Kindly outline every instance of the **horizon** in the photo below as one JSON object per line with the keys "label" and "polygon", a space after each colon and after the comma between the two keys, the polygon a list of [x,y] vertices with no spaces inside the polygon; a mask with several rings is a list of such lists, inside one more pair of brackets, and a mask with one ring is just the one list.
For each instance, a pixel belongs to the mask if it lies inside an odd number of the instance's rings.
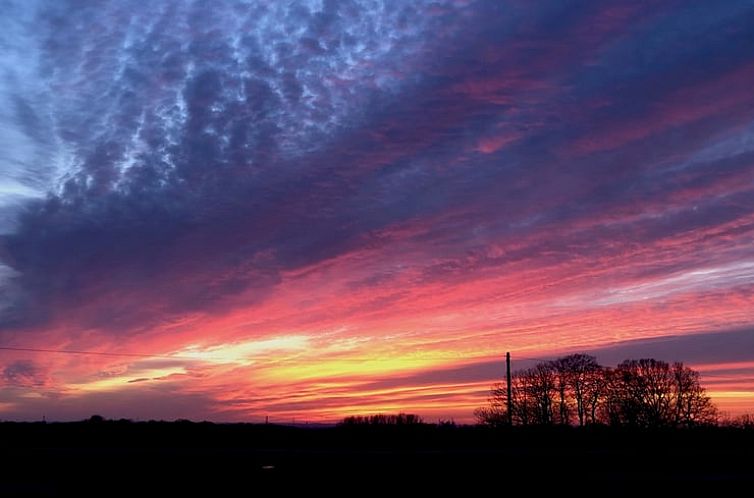
{"label": "horizon", "polygon": [[504,378],[504,354],[511,351],[515,369],[568,353],[586,353],[611,366],[627,358],[649,357],[694,367],[716,406],[731,416],[754,412],[754,91],[754,10],[749,2],[607,1],[423,0],[408,4],[399,0],[295,0],[290,2],[182,0],[152,5],[116,0],[89,5],[74,1],[8,0],[0,30],[0,420],[80,420],[89,417],[239,422],[269,419],[335,421],[350,415],[404,412],[467,423],[486,401],[491,384]]}

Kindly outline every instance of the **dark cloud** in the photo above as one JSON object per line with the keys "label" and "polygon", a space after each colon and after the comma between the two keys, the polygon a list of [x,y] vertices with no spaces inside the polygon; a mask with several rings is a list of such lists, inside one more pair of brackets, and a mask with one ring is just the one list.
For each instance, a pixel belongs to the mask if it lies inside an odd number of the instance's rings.
{"label": "dark cloud", "polygon": [[[374,233],[400,223],[464,211],[455,220],[434,224],[415,241],[428,260],[420,272],[428,279],[539,257],[542,264],[577,257],[587,259],[745,218],[754,211],[750,189],[733,189],[725,179],[751,173],[750,149],[695,158],[715,140],[735,135],[750,117],[752,72],[745,69],[754,52],[749,2],[645,2],[546,2],[525,8],[520,2],[430,2],[415,6],[400,2],[328,2],[260,3],[186,1],[151,5],[117,1],[100,6],[63,2],[42,6],[30,40],[39,48],[36,84],[53,94],[49,103],[15,95],[14,125],[32,142],[47,148],[56,143],[57,174],[44,199],[27,203],[12,233],[3,236],[0,261],[17,273],[3,284],[0,328],[37,326],[63,316],[80,326],[122,331],[148,327],[166,316],[195,310],[216,311],[261,301],[281,282],[281,272],[321,261],[376,243]],[[511,248],[504,255],[470,261],[460,259],[494,241]],[[363,277],[361,285],[384,281],[384,275]],[[751,256],[742,248],[734,257]]]}
{"label": "dark cloud", "polygon": [[748,362],[754,360],[754,330],[748,328],[737,330],[725,330],[678,336],[672,336],[624,342],[590,351],[603,363],[613,365],[630,358],[655,358],[667,361],[680,361],[690,364],[707,364],[741,362]]}
{"label": "dark cloud", "polygon": [[136,383],[149,381],[152,379],[148,378],[138,378],[134,379],[127,381],[127,383]]}
{"label": "dark cloud", "polygon": [[46,385],[49,380],[47,372],[38,365],[31,361],[27,360],[21,360],[8,364],[2,371],[1,377],[3,381],[4,387],[23,387],[27,388],[42,387]]}
{"label": "dark cloud", "polygon": [[[748,328],[736,330],[725,330],[710,332],[625,341],[603,347],[583,350],[578,352],[596,356],[601,365],[614,366],[627,359],[653,358],[669,362],[679,361],[692,365],[707,365],[754,361],[754,330]],[[366,383],[362,387],[365,391],[395,388],[407,386],[459,385],[486,381],[493,382],[503,381],[505,373],[505,360],[503,356],[498,360],[477,362],[457,367],[426,370],[415,374]],[[512,355],[513,370],[524,369],[551,358],[533,358],[523,353],[519,354],[514,351]],[[739,370],[749,373],[751,367],[743,367]],[[729,370],[720,368],[721,373]]]}

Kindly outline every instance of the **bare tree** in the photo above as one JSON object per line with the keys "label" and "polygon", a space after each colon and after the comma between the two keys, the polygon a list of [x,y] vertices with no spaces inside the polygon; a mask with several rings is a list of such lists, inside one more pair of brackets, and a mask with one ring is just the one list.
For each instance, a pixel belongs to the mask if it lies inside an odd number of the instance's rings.
{"label": "bare tree", "polygon": [[624,421],[623,407],[624,391],[624,385],[621,374],[617,370],[606,368],[603,371],[603,399],[599,409],[600,416],[599,417],[602,422],[613,426],[621,425]]}
{"label": "bare tree", "polygon": [[540,363],[534,367],[521,372],[520,377],[523,381],[525,390],[532,402],[531,405],[532,410],[531,415],[532,424],[541,425],[548,425],[553,423],[553,414],[554,398],[556,394],[556,380],[555,371],[549,363]]}
{"label": "bare tree", "polygon": [[672,371],[675,383],[675,425],[689,427],[689,426],[715,423],[717,419],[717,410],[706,393],[705,389],[701,386],[699,373],[683,365],[683,363],[678,362],[673,364]]}
{"label": "bare tree", "polygon": [[628,360],[620,364],[617,370],[622,383],[621,396],[621,407],[624,423],[643,426],[688,426],[712,423],[716,420],[716,411],[700,382],[699,373],[679,363],[671,365],[665,362],[652,359]]}
{"label": "bare tree", "polygon": [[564,358],[558,358],[550,363],[555,372],[556,378],[556,388],[558,396],[558,408],[556,411],[558,418],[558,423],[565,425],[570,425],[570,417],[572,410],[568,388],[568,365]]}
{"label": "bare tree", "polygon": [[582,354],[573,354],[556,360],[564,376],[565,384],[569,388],[575,403],[579,426],[585,425],[585,421],[587,406],[587,396],[593,399],[599,397],[597,390],[597,378],[601,368],[594,356]]}
{"label": "bare tree", "polygon": [[350,416],[343,419],[339,424],[341,426],[412,426],[424,424],[423,420],[420,416],[413,414],[401,413],[395,414],[379,414],[363,416]]}
{"label": "bare tree", "polygon": [[474,416],[479,424],[497,427],[508,424],[507,409],[507,390],[505,385],[501,382],[495,384],[491,387],[487,406],[477,408],[474,412]]}
{"label": "bare tree", "polygon": [[754,430],[754,414],[744,414],[731,419],[725,419],[721,422],[724,426],[737,428],[749,430]]}
{"label": "bare tree", "polygon": [[[569,424],[574,408],[579,426],[603,422],[613,425],[629,425],[645,427],[689,426],[716,422],[716,410],[700,383],[699,373],[679,363],[671,364],[653,359],[627,360],[614,369],[601,367],[593,356],[574,354],[516,372],[512,380],[512,421],[518,425],[532,425]],[[507,399],[505,386],[500,383],[493,385],[487,407],[476,409],[475,414],[479,422],[489,425],[501,425],[507,422]]]}
{"label": "bare tree", "polygon": [[599,422],[599,411],[600,407],[605,401],[607,397],[608,380],[610,373],[609,369],[598,365],[597,368],[587,373],[585,379],[583,386],[583,404],[585,412],[585,419],[587,423],[595,424]]}
{"label": "bare tree", "polygon": [[616,380],[622,383],[620,407],[624,423],[637,426],[654,427],[669,425],[674,420],[672,395],[674,379],[669,363],[651,359],[642,359],[638,360],[626,360],[617,366],[618,376]]}
{"label": "bare tree", "polygon": [[529,377],[525,375],[525,372],[518,372],[512,376],[512,420],[515,425],[526,425],[535,424],[536,403],[530,386]]}

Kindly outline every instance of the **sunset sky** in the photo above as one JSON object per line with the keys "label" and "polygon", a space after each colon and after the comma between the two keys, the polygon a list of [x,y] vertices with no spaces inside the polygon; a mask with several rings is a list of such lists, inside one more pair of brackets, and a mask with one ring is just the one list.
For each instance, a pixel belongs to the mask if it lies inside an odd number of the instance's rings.
{"label": "sunset sky", "polygon": [[468,423],[504,370],[504,353],[511,350],[515,369],[568,352],[588,352],[609,366],[631,356],[683,361],[702,372],[702,381],[723,413],[754,412],[754,3],[750,0],[541,0],[205,0],[145,1],[0,0],[0,347],[49,351],[0,350],[0,420],[72,420],[96,414],[114,418],[237,421],[334,421],[348,414],[403,411]]}

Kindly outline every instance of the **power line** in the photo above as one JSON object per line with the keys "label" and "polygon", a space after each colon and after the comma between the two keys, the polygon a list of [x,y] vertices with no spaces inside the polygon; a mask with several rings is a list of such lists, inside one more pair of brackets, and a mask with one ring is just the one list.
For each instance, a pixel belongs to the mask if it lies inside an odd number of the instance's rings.
{"label": "power line", "polygon": [[22,352],[36,352],[62,354],[91,355],[107,356],[114,357],[156,358],[161,359],[197,359],[177,356],[131,353],[122,353],[95,351],[73,350],[53,349],[18,347],[0,346],[0,350]]}

